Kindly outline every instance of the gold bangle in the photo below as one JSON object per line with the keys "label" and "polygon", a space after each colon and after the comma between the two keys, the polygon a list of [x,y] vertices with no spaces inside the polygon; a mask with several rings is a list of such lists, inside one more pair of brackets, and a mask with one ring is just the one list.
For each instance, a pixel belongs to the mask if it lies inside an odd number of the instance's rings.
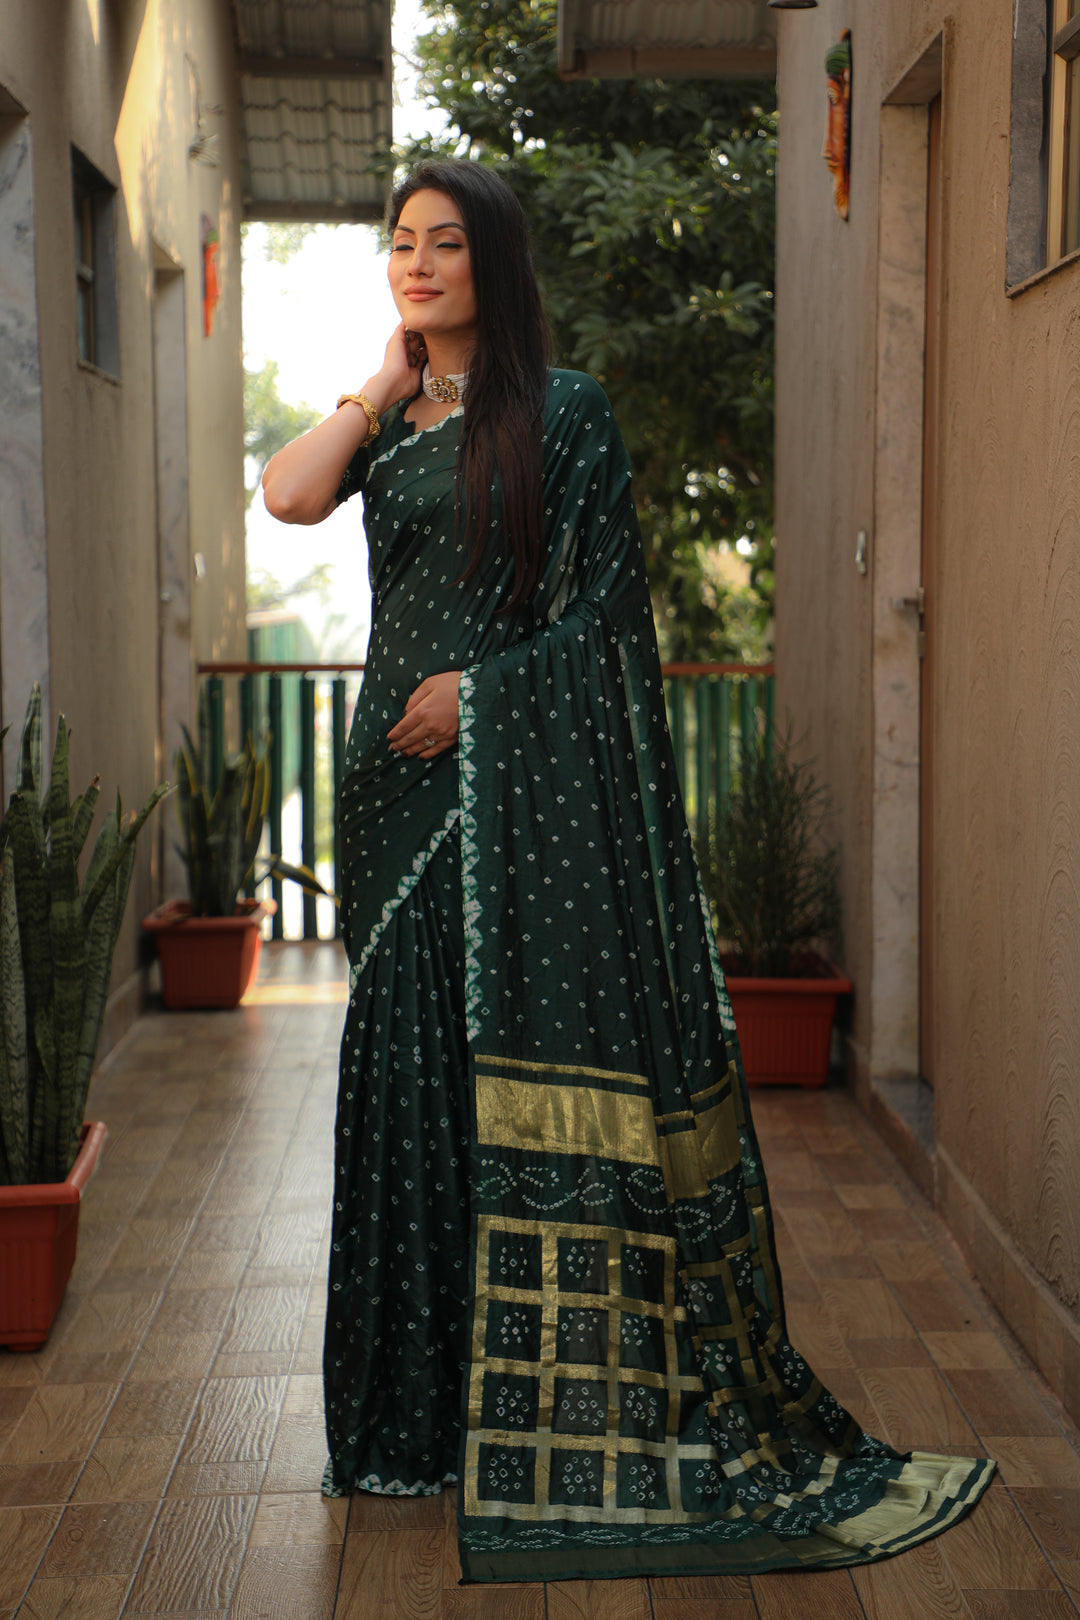
{"label": "gold bangle", "polygon": [[378,414],[376,409],[368,397],[362,391],[354,394],[348,393],[343,394],[338,398],[336,409],[340,409],[343,404],[347,402],[356,403],[364,410],[369,422],[369,431],[363,443],[368,444],[378,436],[381,430]]}

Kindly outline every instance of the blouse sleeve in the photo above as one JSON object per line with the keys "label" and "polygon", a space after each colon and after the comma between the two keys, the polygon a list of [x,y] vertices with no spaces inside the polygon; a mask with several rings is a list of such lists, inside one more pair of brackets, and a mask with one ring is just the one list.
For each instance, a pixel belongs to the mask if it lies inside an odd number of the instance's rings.
{"label": "blouse sleeve", "polygon": [[358,449],[346,468],[336,494],[336,502],[340,505],[357,493],[362,492],[366,481],[370,458],[368,445],[364,445]]}

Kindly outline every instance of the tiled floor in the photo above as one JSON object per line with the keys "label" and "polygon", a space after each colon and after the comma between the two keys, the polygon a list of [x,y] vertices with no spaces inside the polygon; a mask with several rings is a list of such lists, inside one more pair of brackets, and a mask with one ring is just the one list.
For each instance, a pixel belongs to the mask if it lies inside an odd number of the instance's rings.
{"label": "tiled floor", "polygon": [[458,1588],[451,1495],[417,1501],[323,1501],[317,1488],[323,1465],[319,1367],[332,1114],[344,971],[333,946],[273,948],[257,992],[236,1014],[150,1016],[139,1024],[95,1080],[90,1113],[109,1122],[108,1153],[85,1201],[76,1273],[46,1349],[33,1357],[0,1353],[0,1620],[181,1620],[736,1620],[1057,1620],[1080,1611],[1080,1461],[1077,1435],[974,1287],[938,1222],[843,1093],[762,1093],[755,1105],[775,1202],[794,1340],[860,1421],[899,1446],[990,1453],[1000,1461],[999,1481],[969,1519],[943,1537],[887,1563],[839,1574]]}

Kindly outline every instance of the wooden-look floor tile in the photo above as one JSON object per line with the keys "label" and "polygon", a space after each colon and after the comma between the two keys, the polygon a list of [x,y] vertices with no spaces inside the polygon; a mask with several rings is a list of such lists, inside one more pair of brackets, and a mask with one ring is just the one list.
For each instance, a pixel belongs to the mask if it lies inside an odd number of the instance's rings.
{"label": "wooden-look floor tile", "polygon": [[429,1620],[440,1614],[442,1599],[442,1561],[444,1530],[440,1528],[406,1533],[368,1532],[346,1535],[335,1620]]}
{"label": "wooden-look floor tile", "polygon": [[146,1502],[73,1504],[65,1510],[53,1536],[41,1568],[44,1577],[72,1579],[91,1576],[129,1576],[134,1573],[157,1512],[157,1504]]}
{"label": "wooden-look floor tile", "polygon": [[1054,1566],[1055,1572],[1076,1608],[1080,1610],[1080,1562],[1074,1561],[1061,1561]]}
{"label": "wooden-look floor tile", "polygon": [[282,1410],[284,1415],[305,1416],[316,1416],[322,1419],[324,1407],[323,1379],[317,1375],[294,1375],[289,1378]]}
{"label": "wooden-look floor tile", "polygon": [[992,1332],[976,1331],[959,1333],[923,1332],[922,1337],[936,1365],[942,1369],[979,1370],[985,1369],[1014,1370],[1015,1364],[1005,1344]]}
{"label": "wooden-look floor tile", "polygon": [[951,1284],[897,1282],[892,1285],[893,1294],[918,1331],[963,1332],[986,1327],[982,1316],[964,1294]]}
{"label": "wooden-look floor tile", "polygon": [[934,1368],[893,1368],[885,1370],[867,1369],[862,1372],[863,1382],[886,1425],[893,1445],[902,1452],[914,1449],[947,1452],[951,1444],[973,1444],[977,1437],[940,1373]]}
{"label": "wooden-look floor tile", "polygon": [[547,1585],[547,1620],[651,1620],[648,1582],[643,1579],[607,1580],[567,1582],[552,1582]]}
{"label": "wooden-look floor tile", "polygon": [[21,1417],[6,1440],[1,1457],[5,1465],[24,1463],[42,1464],[84,1458],[92,1448],[118,1392],[118,1386],[94,1383],[82,1385],[43,1385],[36,1388]]}
{"label": "wooden-look floor tile", "polygon": [[882,1279],[838,1279],[822,1281],[820,1288],[823,1301],[836,1320],[846,1338],[861,1337],[900,1338],[911,1336],[915,1331],[912,1322],[899,1303],[893,1290]]}
{"label": "wooden-look floor tile", "polygon": [[[170,1491],[171,1495],[184,1494],[184,1480],[179,1477],[183,1469],[215,1468],[221,1465],[265,1463],[270,1456],[284,1394],[284,1379],[268,1377],[216,1378],[208,1380],[200,1395]],[[260,1480],[265,1470],[258,1470]]]}
{"label": "wooden-look floor tile", "polygon": [[[770,1189],[781,1195],[789,1191],[813,1189],[825,1192],[830,1191],[828,1184],[812,1156],[805,1151],[768,1153],[765,1159],[765,1167]],[[783,1202],[782,1195],[778,1201]]]}
{"label": "wooden-look floor tile", "polygon": [[307,1288],[289,1287],[242,1287],[236,1295],[231,1316],[225,1329],[214,1366],[215,1376],[228,1376],[244,1374],[284,1374],[290,1371],[294,1351],[303,1326],[307,1303]]}
{"label": "wooden-look floor tile", "polygon": [[753,1577],[751,1584],[760,1620],[862,1620],[862,1610],[848,1571],[822,1570],[802,1572],[778,1572]]}
{"label": "wooden-look floor tile", "polygon": [[497,1585],[473,1585],[444,1590],[442,1597],[442,1620],[546,1620],[545,1590],[542,1584],[526,1584],[500,1583]]}
{"label": "wooden-look floor tile", "polygon": [[84,1464],[80,1459],[53,1463],[0,1464],[0,1507],[11,1507],[66,1503],[71,1496]]}
{"label": "wooden-look floor tile", "polygon": [[113,1502],[154,1500],[165,1494],[181,1444],[181,1436],[154,1436],[142,1438],[100,1438],[79,1476],[73,1499],[78,1502]]}
{"label": "wooden-look floor tile", "polygon": [[189,1245],[174,1273],[173,1284],[181,1290],[235,1290],[243,1280],[249,1261],[249,1251],[245,1249],[209,1251],[192,1249]]}
{"label": "wooden-look floor tile", "polygon": [[130,1580],[128,1576],[85,1577],[72,1579],[48,1578],[39,1575],[33,1582],[19,1611],[19,1620],[117,1620],[122,1613]]}
{"label": "wooden-look floor tile", "polygon": [[922,1339],[913,1336],[899,1339],[862,1337],[848,1338],[847,1347],[857,1368],[915,1367],[932,1365],[931,1355]]}
{"label": "wooden-look floor tile", "polygon": [[228,1287],[189,1289],[174,1283],[154,1322],[155,1331],[173,1333],[221,1331],[228,1320],[233,1306],[235,1290]]}
{"label": "wooden-look floor tile", "polygon": [[867,1620],[969,1620],[969,1612],[962,1592],[942,1553],[945,1538],[921,1544],[893,1558],[874,1564],[854,1567],[851,1571],[852,1582]]}
{"label": "wooden-look floor tile", "polygon": [[837,1197],[849,1210],[884,1209],[908,1209],[907,1202],[901,1189],[892,1182],[836,1184],[834,1189]]}
{"label": "wooden-look floor tile", "polygon": [[129,1382],[124,1386],[110,1412],[102,1433],[104,1438],[172,1436],[185,1433],[189,1425],[201,1387],[199,1380],[177,1380]]}
{"label": "wooden-look floor tile", "polygon": [[788,1338],[803,1358],[817,1372],[835,1368],[853,1368],[855,1363],[842,1333],[828,1312],[811,1306],[801,1306],[788,1312]]}
{"label": "wooden-look floor tile", "polygon": [[112,1257],[112,1263],[120,1267],[173,1266],[179,1258],[194,1228],[194,1220],[191,1215],[146,1217],[138,1216],[132,1220]]}
{"label": "wooden-look floor tile", "polygon": [[396,1497],[357,1492],[349,1499],[348,1534],[419,1532],[445,1528],[449,1516],[452,1523],[455,1499],[451,1493],[445,1491],[435,1495],[407,1497]]}
{"label": "wooden-look floor tile", "polygon": [[0,1387],[0,1440],[7,1437],[21,1417],[32,1396],[32,1384]]}
{"label": "wooden-look floor tile", "polygon": [[934,1246],[926,1241],[891,1241],[877,1241],[873,1245],[874,1257],[883,1275],[889,1282],[904,1282],[933,1283],[942,1287],[950,1287],[951,1280]]}
{"label": "wooden-look floor tile", "polygon": [[218,1331],[199,1332],[182,1334],[152,1330],[148,1335],[127,1376],[132,1380],[157,1382],[175,1379],[200,1379],[208,1375],[215,1359],[220,1336]]}
{"label": "wooden-look floor tile", "polygon": [[670,1577],[650,1577],[648,1583],[654,1606],[658,1599],[675,1600],[745,1601],[752,1600],[750,1579],[746,1576],[685,1575]]}
{"label": "wooden-look floor tile", "polygon": [[1065,1561],[1080,1562],[1080,1488],[1065,1489],[1039,1488],[1013,1488],[1010,1494],[1043,1550],[1052,1562]]}
{"label": "wooden-look floor tile", "polygon": [[1002,1430],[1011,1435],[1058,1437],[1061,1428],[1032,1389],[1030,1382],[1017,1368],[1007,1370],[949,1371],[945,1376],[978,1433]]}
{"label": "wooden-look floor tile", "polygon": [[944,1556],[959,1586],[966,1590],[1017,1591],[1054,1589],[1058,1583],[1013,1501],[1006,1491],[987,1491],[972,1511],[940,1540]]}
{"label": "wooden-look floor tile", "polygon": [[1063,1591],[1057,1590],[1041,1592],[1014,1592],[968,1591],[964,1594],[971,1620],[1076,1620],[1076,1609]]}
{"label": "wooden-look floor tile", "polygon": [[61,1515],[60,1507],[27,1506],[0,1509],[0,1608],[15,1608],[19,1603],[44,1553]]}
{"label": "wooden-look floor tile", "polygon": [[249,1542],[249,1548],[315,1543],[335,1544],[344,1540],[350,1502],[346,1498],[326,1499],[317,1491],[276,1494],[265,1490],[261,1495]]}
{"label": "wooden-look floor tile", "polygon": [[864,1382],[857,1371],[838,1368],[827,1369],[827,1376],[821,1380],[838,1402],[866,1432],[885,1439],[883,1418],[877,1410]]}
{"label": "wooden-look floor tile", "polygon": [[310,1620],[333,1620],[342,1556],[342,1545],[316,1543],[283,1547],[261,1546],[248,1548],[229,1610],[230,1620],[285,1620],[292,1616]]}
{"label": "wooden-look floor tile", "polygon": [[318,1489],[326,1466],[328,1453],[325,1424],[321,1415],[283,1415],[280,1420],[263,1488],[272,1492],[305,1492]]}
{"label": "wooden-look floor tile", "polygon": [[758,1610],[752,1598],[739,1600],[679,1599],[654,1599],[652,1612],[655,1620],[758,1620]]}
{"label": "wooden-look floor tile", "polygon": [[987,1453],[996,1459],[1004,1484],[1011,1486],[1080,1488],[1080,1455],[1074,1445],[1063,1436],[1042,1438],[994,1434],[983,1436]]}
{"label": "wooden-look floor tile", "polygon": [[206,1611],[227,1612],[239,1572],[256,1505],[254,1496],[210,1496],[188,1500],[165,1500],[129,1598],[126,1615],[139,1616]]}
{"label": "wooden-look floor tile", "polygon": [[849,1204],[848,1208],[852,1219],[870,1245],[879,1242],[905,1242],[919,1239],[924,1235],[916,1225],[907,1205],[885,1205],[853,1206]]}

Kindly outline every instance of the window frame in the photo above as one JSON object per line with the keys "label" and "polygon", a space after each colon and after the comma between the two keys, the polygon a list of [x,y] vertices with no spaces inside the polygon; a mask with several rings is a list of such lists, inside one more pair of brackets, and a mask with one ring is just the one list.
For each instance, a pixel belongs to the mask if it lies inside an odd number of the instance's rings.
{"label": "window frame", "polygon": [[117,189],[77,147],[71,146],[73,244],[76,303],[76,351],[79,365],[118,381],[120,374],[119,324],[115,228]]}

